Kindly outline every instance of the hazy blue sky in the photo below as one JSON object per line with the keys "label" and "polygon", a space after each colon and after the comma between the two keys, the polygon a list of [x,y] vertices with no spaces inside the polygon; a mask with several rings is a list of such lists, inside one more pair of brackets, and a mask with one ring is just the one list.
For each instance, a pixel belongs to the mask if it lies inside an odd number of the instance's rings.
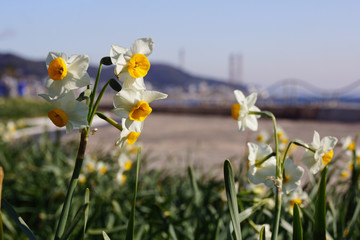
{"label": "hazy blue sky", "polygon": [[229,54],[234,53],[243,55],[243,72],[244,82],[268,86],[279,80],[289,78],[298,78],[312,83],[317,86],[327,89],[335,89],[360,79],[360,1],[354,0],[297,0],[208,1],[183,0],[179,1],[102,1],[80,0],[66,1],[0,1],[0,52],[11,52],[30,58],[44,61],[48,52],[54,50],[72,54],[89,54],[92,63],[97,63],[102,56],[109,55],[111,44],[118,44],[129,48],[134,39],[142,37],[152,37],[156,43],[149,61],[167,63],[177,66],[179,62],[179,50],[184,49],[185,71],[202,76],[211,76],[216,78],[227,79],[229,75]]}

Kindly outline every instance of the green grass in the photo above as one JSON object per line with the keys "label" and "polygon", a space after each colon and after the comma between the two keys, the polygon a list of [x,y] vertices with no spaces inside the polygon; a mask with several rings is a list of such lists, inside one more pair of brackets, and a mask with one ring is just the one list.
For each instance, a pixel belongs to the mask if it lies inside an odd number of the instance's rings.
{"label": "green grass", "polygon": [[[176,172],[163,169],[149,169],[146,164],[153,160],[145,153],[142,157],[135,215],[135,239],[149,240],[166,239],[179,239],[200,240],[217,239],[222,240],[229,239],[230,221],[230,213],[226,200],[224,181],[217,176],[210,174],[202,174],[190,167]],[[73,167],[77,146],[76,142],[63,142],[59,137],[52,139],[45,133],[41,138],[17,143],[0,141],[0,166],[4,167],[5,175],[2,195],[25,221],[38,239],[52,239]],[[114,182],[117,161],[109,153],[97,156],[98,160],[107,163],[110,170],[103,175],[96,172],[87,174],[87,182],[79,184],[75,192],[70,219],[73,219],[78,209],[83,205],[86,188],[90,188],[90,204],[85,240],[102,239],[102,231],[106,232],[112,240],[125,239],[128,220],[132,205],[135,181],[135,167],[126,173],[127,181],[122,185]],[[241,234],[244,239],[251,239],[256,233],[253,226],[272,222],[273,215],[270,202],[259,199],[273,199],[273,194],[270,189],[261,196],[254,191],[245,188],[248,184],[245,164],[239,168],[234,168],[234,177],[240,188],[236,196],[241,214]],[[349,227],[352,239],[360,236],[360,222],[353,212],[348,219],[343,209],[348,207],[348,201],[358,205],[358,190],[346,201],[349,191],[339,191],[349,186],[347,182],[340,182],[327,189],[328,202],[332,204],[326,207],[328,212],[327,232],[341,240],[345,227]],[[311,239],[314,227],[314,215],[316,194],[309,193],[310,201],[300,209],[303,233],[304,238]],[[4,227],[5,239],[27,239],[5,211],[2,212]],[[293,218],[286,210],[282,212],[278,239],[293,239],[291,233]],[[83,220],[82,218],[69,239],[81,239]],[[303,188],[317,192],[317,179],[314,183],[309,182]],[[329,176],[336,175],[331,170]],[[359,185],[352,185],[357,189]],[[331,213],[335,218],[330,217]]]}
{"label": "green grass", "polygon": [[46,102],[40,98],[8,98],[0,97],[0,120],[15,120],[23,118],[29,118],[34,117],[47,116],[47,112],[51,110],[51,105]]}

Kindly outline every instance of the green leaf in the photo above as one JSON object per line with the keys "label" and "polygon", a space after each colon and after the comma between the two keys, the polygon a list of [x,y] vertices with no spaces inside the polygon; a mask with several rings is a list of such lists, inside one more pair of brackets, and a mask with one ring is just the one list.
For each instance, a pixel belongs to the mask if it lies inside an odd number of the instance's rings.
{"label": "green leaf", "polygon": [[90,193],[89,188],[86,188],[85,195],[85,204],[87,204],[87,206],[84,213],[84,224],[82,238],[83,240],[85,239],[85,235],[87,224],[89,211],[90,197]]}
{"label": "green leaf", "polygon": [[108,55],[107,57],[103,57],[101,60],[101,64],[108,66],[113,64],[112,63],[112,62],[110,57]]}
{"label": "green leaf", "polygon": [[114,80],[113,78],[109,80],[109,84],[112,89],[118,92],[122,89],[122,87],[119,82],[115,79]]}
{"label": "green leaf", "polygon": [[198,188],[198,186],[196,180],[194,176],[193,168],[190,165],[188,168],[188,173],[190,178],[192,189],[194,193],[194,201],[196,206],[199,206],[200,202],[200,194]]}
{"label": "green leaf", "polygon": [[253,205],[253,206],[246,209],[242,211],[239,215],[239,222],[241,222],[245,220],[249,217],[255,212],[263,206],[267,200],[266,199],[264,200],[259,202]]}
{"label": "green leaf", "polygon": [[131,212],[129,217],[128,228],[127,226],[126,236],[126,240],[133,240],[134,238],[134,233],[135,215],[135,209],[137,192],[139,175],[140,168],[141,152],[141,148],[139,147],[137,156],[136,173],[135,184],[133,202]]}
{"label": "green leaf", "polygon": [[224,165],[224,176],[226,192],[228,207],[229,207],[230,215],[233,226],[235,232],[236,240],[240,240],[242,239],[241,235],[241,231],[239,215],[237,200],[237,194],[236,196],[235,186],[232,167],[230,162],[229,160],[225,160]]}
{"label": "green leaf", "polygon": [[81,219],[82,215],[88,207],[88,202],[80,207],[75,215],[75,216],[71,223],[64,233],[60,239],[60,240],[64,240],[68,239],[68,238],[72,232],[75,228],[78,223]]}
{"label": "green leaf", "polygon": [[313,239],[325,239],[326,237],[326,180],[328,168],[328,166],[326,166],[323,170],[321,174],[321,179],[320,184],[318,190],[315,206],[314,225]]}
{"label": "green leaf", "polygon": [[103,231],[102,232],[104,240],[111,240],[107,234]]}
{"label": "green leaf", "polygon": [[294,206],[293,213],[294,211],[293,220],[293,240],[302,240],[303,238],[302,226],[300,213],[300,209],[297,203],[295,203]]}
{"label": "green leaf", "polygon": [[346,228],[345,230],[347,231],[350,236],[351,236],[354,224],[359,220],[360,208],[360,201],[358,200],[356,208],[355,207],[354,213],[350,222]]}
{"label": "green leaf", "polygon": [[30,229],[26,224],[23,219],[19,216],[9,203],[4,199],[2,199],[2,203],[4,208],[12,219],[13,219],[20,228],[25,235],[31,240],[37,240],[34,235]]}
{"label": "green leaf", "polygon": [[170,224],[169,227],[169,233],[171,237],[171,239],[176,240],[177,240],[177,238],[174,228],[172,224]]}
{"label": "green leaf", "polygon": [[3,228],[2,219],[1,210],[0,213],[0,240],[4,240],[4,235]]}
{"label": "green leaf", "polygon": [[259,240],[266,240],[265,230],[265,226],[263,226],[260,231],[259,234]]}

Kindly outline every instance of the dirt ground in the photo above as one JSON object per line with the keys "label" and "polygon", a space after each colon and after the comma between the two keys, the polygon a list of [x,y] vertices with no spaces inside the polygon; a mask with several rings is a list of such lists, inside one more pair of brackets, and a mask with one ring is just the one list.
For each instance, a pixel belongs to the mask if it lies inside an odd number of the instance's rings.
{"label": "dirt ground", "polygon": [[[254,140],[260,130],[264,130],[270,133],[272,132],[272,121],[265,119],[260,119],[258,132],[254,132],[247,130],[244,132],[238,132],[237,127],[237,122],[233,120],[230,116],[215,116],[181,115],[152,113],[145,121],[145,125],[142,133],[138,141],[141,143],[143,151],[150,159],[150,166],[157,167],[169,167],[172,169],[183,169],[190,164],[205,170],[216,169],[222,169],[222,165],[225,159],[229,158],[234,161],[240,161],[246,152],[246,142]],[[290,139],[299,139],[305,142],[311,142],[315,130],[319,132],[321,138],[325,136],[334,136],[339,139],[349,135],[354,137],[360,130],[360,123],[352,123],[326,122],[277,119],[277,125],[284,129]],[[116,140],[119,136],[119,131],[110,125],[98,126],[98,131],[95,135],[90,137],[88,150],[93,151],[107,151],[112,149]]]}

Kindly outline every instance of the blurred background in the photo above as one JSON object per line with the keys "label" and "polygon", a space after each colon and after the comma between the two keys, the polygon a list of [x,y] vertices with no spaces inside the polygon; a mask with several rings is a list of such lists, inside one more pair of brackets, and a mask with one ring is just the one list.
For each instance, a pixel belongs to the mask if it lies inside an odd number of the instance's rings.
{"label": "blurred background", "polygon": [[[0,11],[0,96],[34,96],[45,91],[42,88],[46,75],[45,59],[49,51],[59,51],[68,54],[88,54],[91,62],[89,73],[94,77],[99,60],[108,55],[112,44],[116,44],[129,47],[136,38],[151,37],[156,41],[154,51],[150,58],[152,66],[146,80],[148,87],[169,93],[169,100],[163,103],[167,105],[192,106],[209,104],[213,106],[227,105],[233,101],[232,91],[237,88],[249,92],[258,91],[260,105],[319,105],[329,107],[344,107],[357,106],[359,101],[360,52],[359,11],[360,3],[356,1],[309,1],[293,2],[277,0],[269,2],[239,1],[220,2],[216,1],[182,1],[178,2],[158,1],[153,2],[145,1],[126,2],[110,1],[100,4],[96,1],[61,1],[61,6],[54,2],[40,1],[34,3],[26,1],[7,2],[2,4]],[[113,69],[107,69],[101,78],[104,82],[110,77]]]}
{"label": "blurred background", "polygon": [[[152,65],[145,79],[148,88],[168,93],[169,99],[153,103],[154,114],[167,114],[168,131],[184,132],[190,126],[186,122],[195,126],[194,119],[180,121],[179,113],[196,117],[201,124],[208,122],[209,116],[220,118],[216,125],[226,123],[230,133],[236,131],[236,122],[230,119],[230,109],[235,100],[232,90],[240,89],[246,93],[258,92],[258,105],[261,109],[273,111],[277,118],[316,121],[331,121],[355,124],[360,121],[360,47],[359,16],[360,2],[354,0],[344,1],[323,0],[315,1],[205,1],[107,1],[100,4],[96,1],[64,1],[60,3],[49,1],[4,1],[0,10],[0,103],[2,120],[35,116],[46,116],[47,106],[37,95],[45,92],[44,85],[47,75],[45,60],[49,51],[65,52],[68,56],[75,54],[87,54],[90,58],[89,73],[94,80],[100,58],[109,55],[111,45],[116,44],[129,48],[134,40],[143,37],[153,37],[155,44],[154,50],[149,58]],[[112,103],[113,92],[110,88],[101,105],[102,110],[109,111],[113,108]],[[113,77],[113,67],[105,67],[101,76],[101,84]],[[198,142],[204,133],[199,133],[195,136],[184,134],[184,142],[191,138]],[[220,136],[210,125],[206,130]],[[158,117],[155,122],[166,117]],[[308,134],[311,141],[312,130]],[[150,127],[148,131],[158,129]]]}

